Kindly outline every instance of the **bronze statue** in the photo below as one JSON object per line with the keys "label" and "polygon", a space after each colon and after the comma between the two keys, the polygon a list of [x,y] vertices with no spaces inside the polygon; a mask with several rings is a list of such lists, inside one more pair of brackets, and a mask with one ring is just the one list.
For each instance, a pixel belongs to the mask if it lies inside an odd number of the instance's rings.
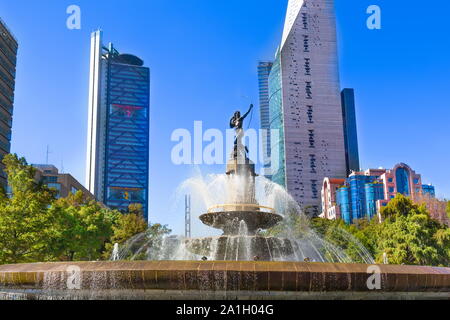
{"label": "bronze statue", "polygon": [[239,153],[243,153],[244,154],[244,158],[246,158],[247,147],[245,147],[245,151],[246,152],[242,152],[244,148],[242,143],[242,139],[244,135],[243,123],[244,123],[245,118],[249,115],[253,108],[253,104],[251,104],[249,109],[242,117],[240,111],[236,111],[230,120],[230,128],[234,128],[236,133],[236,136],[234,144],[234,158],[238,157],[238,150],[240,151]]}

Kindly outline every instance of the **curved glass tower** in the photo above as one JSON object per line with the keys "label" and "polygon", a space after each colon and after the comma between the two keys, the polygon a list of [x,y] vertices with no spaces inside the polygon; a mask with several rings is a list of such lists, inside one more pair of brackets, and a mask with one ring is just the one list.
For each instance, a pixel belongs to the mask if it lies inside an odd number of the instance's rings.
{"label": "curved glass tower", "polygon": [[272,180],[285,187],[301,206],[309,210],[311,215],[318,215],[321,201],[320,188],[325,177],[345,178],[347,169],[344,139],[344,127],[342,111],[339,79],[334,0],[289,0],[282,41],[269,77],[269,100],[271,123],[271,129],[280,129],[280,141],[271,140],[272,154],[277,151],[281,154],[279,171],[273,174]]}

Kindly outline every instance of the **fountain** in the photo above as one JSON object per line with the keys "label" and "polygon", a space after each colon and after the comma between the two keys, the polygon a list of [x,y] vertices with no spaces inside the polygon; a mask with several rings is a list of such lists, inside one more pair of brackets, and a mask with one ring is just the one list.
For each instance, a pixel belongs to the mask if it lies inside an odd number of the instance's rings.
{"label": "fountain", "polygon": [[[42,263],[0,266],[0,299],[296,299],[410,299],[417,298],[450,299],[450,268],[418,266],[375,265],[367,250],[348,234],[342,231],[342,237],[359,248],[361,263],[356,263],[340,249],[317,236],[305,223],[295,236],[288,227],[282,237],[273,237],[261,232],[286,222],[287,214],[291,209],[304,219],[299,210],[284,189],[256,175],[255,166],[247,156],[247,152],[241,141],[243,134],[242,124],[247,114],[242,117],[237,111],[231,121],[231,126],[236,128],[235,147],[227,164],[226,175],[217,175],[209,185],[203,180],[190,180],[189,182],[204,191],[210,207],[199,218],[203,224],[223,231],[221,236],[185,239],[176,236],[162,237],[150,237],[145,233],[137,235],[122,245],[115,244],[111,261]],[[285,201],[281,201],[281,210],[261,201],[275,196],[281,196]],[[208,194],[213,187],[223,188],[220,201],[212,201]],[[259,197],[261,183],[266,194]]]}
{"label": "fountain", "polygon": [[282,255],[286,257],[293,255],[294,249],[291,242],[287,239],[283,239],[258,235],[258,231],[262,229],[268,229],[282,221],[283,217],[275,212],[273,208],[259,205],[255,197],[255,166],[249,159],[244,150],[240,159],[239,155],[240,143],[236,143],[235,150],[227,164],[227,178],[233,182],[228,184],[237,188],[229,190],[227,203],[213,206],[204,214],[200,216],[200,220],[206,225],[222,230],[224,235],[217,237],[209,237],[186,240],[187,249],[198,255],[210,256],[213,248],[213,260],[239,260],[243,261],[253,259],[269,261],[275,260],[272,253],[277,248],[281,248]]}

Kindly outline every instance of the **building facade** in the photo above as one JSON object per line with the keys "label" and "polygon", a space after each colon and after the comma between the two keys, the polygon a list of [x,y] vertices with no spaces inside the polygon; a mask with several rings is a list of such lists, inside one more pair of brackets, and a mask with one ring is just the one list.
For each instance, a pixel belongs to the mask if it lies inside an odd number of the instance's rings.
{"label": "building facade", "polygon": [[59,173],[59,170],[55,166],[51,165],[33,164],[32,166],[36,168],[36,180],[41,182],[46,185],[50,188],[57,190],[57,198],[64,198],[79,191],[81,191],[86,198],[90,199],[94,199],[93,193],[91,193],[80,183],[70,174]]}
{"label": "building facade", "polygon": [[270,135],[270,121],[269,98],[269,80],[270,72],[273,66],[273,62],[265,61],[261,61],[258,65],[258,86],[259,90],[260,120],[260,126],[266,134],[263,138],[262,143],[264,166],[265,171],[264,172],[265,176],[270,179],[271,177],[270,173],[267,169],[270,168],[271,148]]}
{"label": "building facade", "polygon": [[355,102],[354,89],[347,88],[342,90],[341,95],[341,99],[342,111],[344,127],[344,134],[345,150],[346,162],[347,176],[353,171],[360,171],[359,151],[358,144],[357,126],[356,117]]}
{"label": "building facade", "polygon": [[381,208],[385,206],[399,193],[410,198],[417,204],[425,204],[430,212],[431,216],[442,223],[447,223],[445,211],[445,202],[435,199],[435,191],[433,185],[423,185],[421,175],[417,173],[404,163],[399,163],[392,169],[370,169],[363,172],[352,172],[346,180],[338,179],[324,178],[322,186],[322,212],[320,217],[330,219],[342,219],[348,224],[352,224],[355,220],[365,218],[371,219],[376,216],[381,222]]}
{"label": "building facade", "polygon": [[102,44],[102,31],[96,31],[91,36],[91,51],[88,130],[86,184],[87,189],[100,201],[109,207],[126,211],[129,205],[135,203],[142,204],[145,218],[148,219],[149,137],[149,101],[150,71],[141,59],[133,55],[119,53],[111,43],[107,48]]}
{"label": "building facade", "polygon": [[271,141],[272,152],[279,152],[280,165],[278,171],[273,174],[272,180],[287,188],[287,190],[302,207],[310,209],[310,215],[318,215],[320,208],[320,189],[324,177],[346,178],[346,163],[344,137],[344,128],[340,92],[337,49],[335,13],[333,0],[289,0],[282,40],[269,76],[269,104],[271,129],[278,129],[280,134],[279,141]]}
{"label": "building facade", "polygon": [[18,45],[17,41],[4,22],[0,18],[0,185],[6,188],[7,182],[7,178],[4,170],[4,166],[1,162],[4,155],[10,153],[11,144],[10,146],[12,130],[13,104],[14,104],[15,79]]}
{"label": "building facade", "polygon": [[322,212],[321,216],[326,217],[333,220],[342,218],[340,210],[340,207],[336,205],[337,201],[336,197],[338,188],[342,187],[345,183],[345,179],[340,179],[324,178],[321,196],[322,198]]}

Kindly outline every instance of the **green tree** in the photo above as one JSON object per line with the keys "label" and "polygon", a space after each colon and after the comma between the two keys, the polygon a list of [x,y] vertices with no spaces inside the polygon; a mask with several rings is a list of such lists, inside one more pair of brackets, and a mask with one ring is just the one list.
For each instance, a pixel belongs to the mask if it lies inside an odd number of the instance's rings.
{"label": "green tree", "polygon": [[[312,229],[323,239],[341,249],[355,262],[364,262],[361,255],[362,251],[359,242],[363,245],[378,263],[383,263],[383,253],[387,254],[389,263],[396,264],[425,265],[433,265],[448,266],[450,262],[450,229],[431,218],[425,206],[416,204],[410,199],[400,194],[393,198],[381,213],[384,220],[380,225],[377,219],[358,219],[351,225],[346,225],[343,220],[330,220],[318,218],[314,218],[309,222]],[[285,221],[268,231],[268,235],[282,235],[288,229],[293,229],[293,236],[301,238],[302,233],[308,230],[304,221],[298,216],[288,217]]]}
{"label": "green tree", "polygon": [[323,239],[339,248],[343,250],[346,255],[354,262],[365,263],[364,248],[368,251],[369,255],[374,256],[376,245],[373,240],[373,235],[377,232],[378,225],[374,218],[370,221],[363,219],[358,220],[352,225],[348,225],[342,220],[331,220],[319,218],[315,218],[311,220],[311,226]]}
{"label": "green tree", "polygon": [[98,202],[85,197],[81,191],[66,198],[56,199],[56,190],[50,189],[37,180],[36,169],[27,164],[26,160],[15,155],[6,155],[3,160],[11,191],[9,197],[0,187],[0,264],[45,261],[73,261],[96,260],[104,257],[108,259],[113,242],[123,243],[137,234],[145,233],[144,239],[149,243],[155,243],[171,230],[159,224],[154,224],[147,228],[147,224],[143,217],[142,205],[130,205],[128,214],[123,214],[116,210],[111,210]]}
{"label": "green tree", "polygon": [[76,193],[65,198],[58,199],[49,209],[50,214],[54,217],[56,222],[55,233],[51,246],[51,250],[56,259],[60,260],[69,261],[97,260],[101,257],[107,243],[113,234],[113,225],[120,213],[116,211],[107,209],[97,202],[84,197],[82,191]]}
{"label": "green tree", "polygon": [[113,234],[110,240],[106,245],[106,249],[103,255],[104,259],[109,259],[112,253],[113,247],[115,243],[122,244],[136,235],[147,231],[148,225],[143,216],[142,204],[131,204],[128,209],[128,213],[119,215],[115,217],[112,229],[113,229]]}
{"label": "green tree", "polygon": [[130,209],[129,213],[121,215],[117,220],[113,228],[114,232],[111,241],[114,243],[118,243],[120,244],[124,242],[135,235],[146,231],[148,226],[147,221],[145,221],[138,208],[138,211],[132,210],[136,208],[130,205]]}
{"label": "green tree", "polygon": [[448,265],[449,261],[449,238],[448,229],[431,218],[424,205],[420,206],[413,203],[412,200],[400,194],[398,194],[386,207],[382,209],[382,216],[386,218],[382,224],[377,246],[377,250],[376,261],[382,262],[382,254],[386,253],[390,263],[399,264],[422,265]]}
{"label": "green tree", "polygon": [[9,154],[4,156],[3,161],[11,190],[11,196],[7,197],[3,191],[0,195],[0,263],[15,263],[37,261],[43,261],[51,259],[48,247],[54,236],[54,220],[47,208],[55,200],[55,191],[35,181],[36,170],[31,166],[29,166],[24,158],[20,158],[16,155]]}

